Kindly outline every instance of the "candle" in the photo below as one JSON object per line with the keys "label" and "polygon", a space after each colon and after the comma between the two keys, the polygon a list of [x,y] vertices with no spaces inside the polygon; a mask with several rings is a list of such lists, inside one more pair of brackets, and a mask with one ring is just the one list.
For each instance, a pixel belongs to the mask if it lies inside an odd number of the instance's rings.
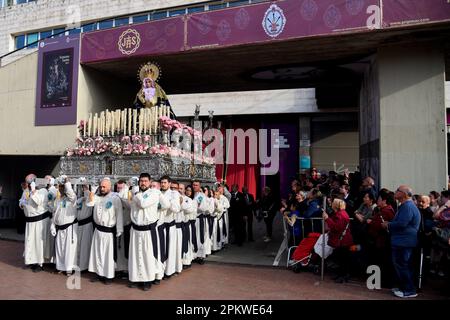
{"label": "candle", "polygon": [[133,134],[136,135],[136,129],[137,115],[137,111],[135,108],[133,111]]}
{"label": "candle", "polygon": [[92,113],[89,113],[88,131],[88,136],[91,137],[92,135]]}
{"label": "candle", "polygon": [[138,120],[138,132],[139,136],[141,134],[142,124],[142,109],[140,113],[139,111]]}
{"label": "candle", "polygon": [[126,134],[126,110],[124,110],[126,109],[122,110],[122,120],[121,118],[122,124],[122,132],[125,136]]}
{"label": "candle", "polygon": [[86,131],[87,121],[84,120],[83,123],[83,137],[86,137]]}
{"label": "candle", "polygon": [[96,136],[97,122],[97,113],[95,113],[93,120],[93,134],[94,138]]}
{"label": "candle", "polygon": [[143,127],[144,135],[148,134],[147,133],[147,126],[148,114],[148,110],[146,107],[144,110],[144,114]]}
{"label": "candle", "polygon": [[128,135],[132,136],[131,135],[131,110],[130,108],[126,109],[128,110]]}
{"label": "candle", "polygon": [[155,107],[154,114],[154,121],[155,129],[154,127],[155,131],[155,134],[157,134],[158,128],[158,109],[159,108]]}

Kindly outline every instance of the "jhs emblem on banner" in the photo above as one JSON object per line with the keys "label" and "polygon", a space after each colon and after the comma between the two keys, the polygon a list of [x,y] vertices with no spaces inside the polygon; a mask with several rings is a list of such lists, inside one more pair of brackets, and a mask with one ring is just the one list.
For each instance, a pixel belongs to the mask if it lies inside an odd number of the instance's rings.
{"label": "jhs emblem on banner", "polygon": [[119,39],[118,43],[118,47],[122,54],[124,54],[129,55],[134,53],[139,48],[141,40],[140,38],[140,34],[134,29],[128,29],[122,33]]}
{"label": "jhs emblem on banner", "polygon": [[286,19],[284,15],[283,10],[273,3],[268,9],[265,14],[262,23],[262,25],[267,35],[274,38],[281,34],[283,30],[286,23]]}

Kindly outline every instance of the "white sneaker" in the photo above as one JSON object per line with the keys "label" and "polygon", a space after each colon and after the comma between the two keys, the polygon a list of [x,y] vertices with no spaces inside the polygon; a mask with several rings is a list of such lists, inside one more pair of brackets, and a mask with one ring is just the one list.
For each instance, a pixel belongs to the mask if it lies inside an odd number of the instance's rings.
{"label": "white sneaker", "polygon": [[438,274],[438,276],[442,277],[446,276],[445,275],[443,271],[439,271]]}
{"label": "white sneaker", "polygon": [[418,294],[417,293],[405,295],[405,293],[401,291],[397,291],[393,293],[395,294],[394,295],[400,298],[414,298],[418,296]]}
{"label": "white sneaker", "polygon": [[264,240],[264,242],[270,242],[271,240],[271,238],[266,237]]}
{"label": "white sneaker", "polygon": [[398,288],[392,288],[391,290],[394,295],[395,293],[396,292],[400,292],[402,291]]}

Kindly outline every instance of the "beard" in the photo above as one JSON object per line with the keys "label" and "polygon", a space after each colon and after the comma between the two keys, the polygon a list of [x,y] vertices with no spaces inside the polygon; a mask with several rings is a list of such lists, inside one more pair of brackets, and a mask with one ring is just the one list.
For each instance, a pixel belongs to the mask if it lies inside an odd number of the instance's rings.
{"label": "beard", "polygon": [[150,188],[145,186],[140,186],[139,188],[141,192],[144,192],[148,190]]}

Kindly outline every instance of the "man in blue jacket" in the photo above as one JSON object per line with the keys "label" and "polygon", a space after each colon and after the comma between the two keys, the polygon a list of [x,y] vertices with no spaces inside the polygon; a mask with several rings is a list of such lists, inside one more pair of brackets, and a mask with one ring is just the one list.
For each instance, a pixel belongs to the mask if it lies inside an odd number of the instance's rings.
{"label": "man in blue jacket", "polygon": [[393,263],[399,283],[399,287],[392,290],[397,297],[406,298],[410,298],[417,297],[413,279],[412,258],[412,253],[418,242],[418,233],[420,222],[420,212],[411,199],[412,195],[412,189],[405,185],[400,185],[395,193],[395,198],[400,204],[398,211],[394,218],[391,222],[384,222],[383,227],[387,229],[391,237],[392,255]]}

